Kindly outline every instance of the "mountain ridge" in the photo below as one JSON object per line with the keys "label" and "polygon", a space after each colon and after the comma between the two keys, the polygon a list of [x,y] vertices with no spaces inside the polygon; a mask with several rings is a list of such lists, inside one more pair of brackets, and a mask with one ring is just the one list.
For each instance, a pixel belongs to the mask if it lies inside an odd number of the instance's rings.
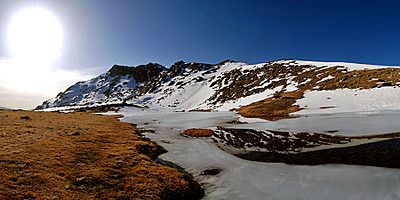
{"label": "mountain ridge", "polygon": [[68,106],[84,106],[105,104],[128,103],[144,106],[156,109],[179,110],[226,110],[237,109],[245,116],[254,117],[245,113],[269,112],[273,108],[281,107],[272,116],[256,116],[265,119],[275,119],[275,115],[283,117],[288,117],[290,113],[303,109],[296,105],[297,101],[310,91],[316,91],[346,89],[363,90],[384,87],[396,87],[400,85],[400,68],[392,66],[383,66],[337,62],[325,62],[294,60],[277,60],[251,65],[230,60],[226,60],[217,64],[212,64],[178,61],[168,68],[155,63],[151,63],[134,67],[115,65],[105,73],[88,81],[79,82],[58,95],[53,99],[46,101],[36,109],[43,109]]}

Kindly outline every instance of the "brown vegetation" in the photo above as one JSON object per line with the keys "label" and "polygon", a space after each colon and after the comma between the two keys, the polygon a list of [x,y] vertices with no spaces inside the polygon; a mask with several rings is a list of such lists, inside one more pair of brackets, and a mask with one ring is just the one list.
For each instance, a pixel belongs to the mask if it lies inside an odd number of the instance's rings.
{"label": "brown vegetation", "polygon": [[245,117],[254,118],[259,118],[266,119],[271,121],[285,118],[289,118],[291,113],[301,110],[301,108],[297,105],[292,105],[297,101],[295,100],[303,96],[304,92],[300,90],[295,92],[279,93],[273,97],[266,99],[261,101],[255,102],[247,106],[242,107],[238,109],[239,114]]}
{"label": "brown vegetation", "polygon": [[212,136],[214,132],[212,130],[208,129],[203,129],[195,128],[191,128],[193,129],[188,129],[184,131],[183,132],[182,134],[187,136],[194,137],[210,137]]}
{"label": "brown vegetation", "polygon": [[203,191],[199,185],[190,179],[188,175],[176,169],[156,163],[152,160],[165,151],[158,145],[139,136],[132,124],[119,122],[114,116],[99,116],[86,113],[54,113],[19,111],[0,111],[0,199],[192,199],[201,197]]}
{"label": "brown vegetation", "polygon": [[[363,70],[348,71],[341,66],[325,68],[309,66],[288,66],[286,67],[281,64],[266,64],[264,67],[257,69],[252,72],[247,74],[243,74],[239,70],[231,72],[230,76],[235,76],[238,80],[234,84],[244,85],[247,87],[240,87],[240,90],[232,90],[229,86],[221,90],[223,97],[217,97],[225,102],[227,98],[236,99],[255,92],[261,92],[272,87],[283,86],[282,91],[276,93],[273,97],[244,106],[238,109],[238,112],[245,117],[254,118],[260,118],[270,120],[275,120],[292,117],[289,114],[303,109],[295,104],[296,100],[303,98],[305,91],[312,90],[318,90],[353,89],[369,89],[377,87],[392,86],[400,86],[400,68],[367,69]],[[264,74],[260,77],[270,79],[280,78],[280,81],[276,81],[272,83],[264,88],[259,88],[255,91],[246,86],[256,87],[261,80],[254,81],[257,74]],[[288,85],[286,76],[292,76],[294,82],[301,83],[296,91],[292,92],[285,92],[284,88]],[[323,79],[328,77],[332,77],[329,79]]]}

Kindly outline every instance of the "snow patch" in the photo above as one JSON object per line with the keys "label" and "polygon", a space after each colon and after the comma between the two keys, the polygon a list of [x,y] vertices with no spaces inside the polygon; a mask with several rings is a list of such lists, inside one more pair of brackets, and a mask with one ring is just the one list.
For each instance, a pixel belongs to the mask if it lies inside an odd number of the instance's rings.
{"label": "snow patch", "polygon": [[396,87],[383,87],[381,88],[376,88],[364,90],[350,89],[342,89],[327,91],[309,91],[304,94],[304,98],[297,100],[296,104],[304,109],[293,114],[298,115],[319,114],[350,112],[372,111],[387,110],[400,110],[400,88]]}

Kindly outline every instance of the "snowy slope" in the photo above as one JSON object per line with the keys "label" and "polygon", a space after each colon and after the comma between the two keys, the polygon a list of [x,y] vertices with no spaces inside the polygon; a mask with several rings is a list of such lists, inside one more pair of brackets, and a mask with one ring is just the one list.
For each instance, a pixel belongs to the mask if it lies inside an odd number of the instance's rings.
{"label": "snowy slope", "polygon": [[347,89],[343,89],[323,91],[312,91],[305,93],[305,98],[298,100],[297,104],[304,109],[294,114],[306,115],[309,114],[326,114],[333,113],[356,112],[368,112],[388,110],[400,110],[400,88],[396,86],[391,87],[375,88],[367,90]]}
{"label": "snowy slope", "polygon": [[[187,67],[184,67],[184,73],[169,79],[169,81],[158,84],[158,88],[145,94],[138,99],[133,99],[133,103],[145,104],[150,107],[158,109],[166,108],[176,110],[207,110],[211,109],[225,111],[265,99],[280,91],[290,91],[297,90],[297,86],[300,82],[293,81],[294,73],[285,73],[287,68],[292,68],[289,61],[285,61],[284,64],[277,62],[262,63],[254,65],[230,61],[225,61],[206,69],[198,70],[191,70]],[[264,73],[264,70],[268,70],[274,68],[277,64],[282,68],[274,70],[278,74]],[[184,63],[189,66],[196,63]],[[313,66],[306,66],[308,68]]]}
{"label": "snowy slope", "polygon": [[[338,95],[342,94],[341,89],[365,89],[378,86],[389,86],[394,87],[399,84],[395,81],[400,78],[396,71],[392,72],[386,70],[385,73],[394,74],[391,80],[380,77],[377,71],[371,74],[363,75],[365,69],[383,70],[388,69],[400,69],[395,67],[336,62],[325,62],[290,60],[280,60],[252,65],[228,60],[217,64],[191,63],[179,61],[167,69],[157,64],[142,65],[137,67],[114,67],[109,71],[91,80],[77,83],[56,97],[43,103],[39,108],[92,105],[123,102],[141,105],[156,109],[179,110],[221,110],[225,111],[243,106],[272,97],[277,94],[305,90],[305,98],[298,100],[299,107],[312,109],[325,106],[320,103],[320,96],[330,91],[337,91]],[[394,90],[386,94],[396,94],[398,90]],[[369,90],[365,90],[366,95],[370,94]],[[370,95],[376,95],[373,89]],[[149,72],[146,76],[140,75]],[[364,79],[356,77],[361,75]],[[302,112],[306,112],[305,108]]]}
{"label": "snowy slope", "polygon": [[78,83],[68,88],[66,92],[60,94],[54,99],[48,101],[44,103],[45,107],[52,107],[56,106],[58,107],[70,105],[89,105],[93,103],[118,102],[122,102],[124,96],[130,95],[134,95],[134,89],[136,88],[137,84],[135,80],[131,79],[127,76],[113,76],[108,73],[106,73],[88,81]]}
{"label": "snowy slope", "polygon": [[43,109],[55,107],[92,105],[95,104],[122,103],[128,99],[134,97],[136,94],[136,88],[141,85],[145,84],[149,81],[155,78],[157,74],[166,69],[159,64],[148,63],[150,64],[131,67],[114,65],[109,71],[90,80],[79,82],[69,88],[64,92],[60,93],[53,99],[48,100],[38,107],[38,109]]}
{"label": "snowy slope", "polygon": [[196,68],[191,68],[192,65],[198,65],[198,63],[181,63],[182,73],[176,76],[166,75],[169,77],[168,81],[158,83],[158,87],[152,91],[148,92],[137,100],[132,101],[136,103],[142,103],[150,107],[157,108],[168,108],[176,110],[206,109],[208,109],[212,106],[207,106],[210,102],[207,100],[215,94],[216,89],[211,86],[213,82],[219,79],[221,74],[226,73],[224,72],[246,65],[243,63],[239,63],[228,61],[215,65],[205,65],[208,67],[202,67],[200,70]]}

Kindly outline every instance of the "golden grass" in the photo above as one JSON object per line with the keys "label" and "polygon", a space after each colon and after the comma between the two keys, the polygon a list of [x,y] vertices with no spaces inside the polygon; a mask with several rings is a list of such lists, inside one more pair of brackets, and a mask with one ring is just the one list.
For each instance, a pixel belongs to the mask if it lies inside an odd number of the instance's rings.
{"label": "golden grass", "polygon": [[254,118],[259,118],[266,119],[271,121],[290,117],[289,113],[295,112],[301,110],[299,106],[293,105],[296,101],[296,97],[302,96],[305,92],[299,91],[300,92],[282,93],[278,94],[274,97],[270,98],[250,104],[251,105],[244,106],[238,109],[239,114],[245,117]]}
{"label": "golden grass", "polygon": [[175,197],[190,197],[193,188],[193,184],[187,175],[175,169],[155,163],[152,159],[162,152],[161,148],[154,143],[140,137],[135,129],[131,124],[118,121],[115,117],[94,115],[86,113],[59,113],[16,111],[0,111],[0,199],[161,199]]}
{"label": "golden grass", "polygon": [[209,129],[191,128],[193,129],[190,129],[184,130],[182,134],[187,136],[194,137],[211,137],[213,135],[213,131]]}

